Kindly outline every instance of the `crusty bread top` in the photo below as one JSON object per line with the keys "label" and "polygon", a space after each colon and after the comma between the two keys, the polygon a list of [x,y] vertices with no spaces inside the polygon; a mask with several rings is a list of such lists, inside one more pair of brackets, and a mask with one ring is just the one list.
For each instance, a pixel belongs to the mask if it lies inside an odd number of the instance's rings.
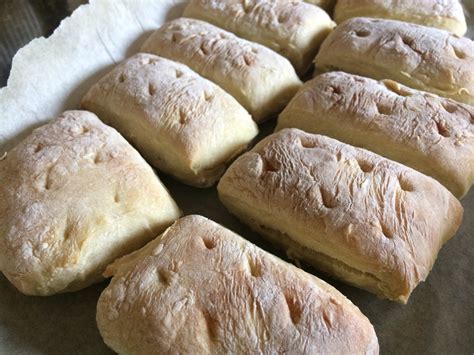
{"label": "crusty bread top", "polygon": [[422,25],[435,27],[447,30],[461,36],[465,34],[467,27],[462,6],[458,0],[444,0],[440,1],[426,0],[365,0],[338,0],[334,10],[334,19],[338,24],[352,17],[371,17],[391,19],[416,23]]}
{"label": "crusty bread top", "polygon": [[323,43],[315,60],[316,68],[323,71],[340,70],[377,79],[391,79],[411,87],[454,99],[469,104],[474,104],[474,42],[467,38],[454,35],[442,30],[393,20],[389,20],[362,18],[354,18],[346,21],[336,27]]}
{"label": "crusty bread top", "polygon": [[36,130],[12,150],[0,164],[0,269],[23,293],[45,295],[67,290],[75,290],[98,280],[106,265],[116,258],[140,247],[178,218],[180,211],[150,167],[136,151],[113,129],[103,124],[94,114],[84,111],[67,111],[58,118]]}
{"label": "crusty bread top", "polygon": [[235,161],[221,179],[218,186],[219,194],[247,206],[264,219],[271,220],[271,227],[286,234],[303,246],[329,256],[361,272],[365,272],[381,280],[392,294],[402,295],[400,301],[405,302],[413,288],[426,277],[431,269],[441,245],[454,234],[461,222],[463,209],[458,200],[435,180],[404,166],[362,149],[353,147],[324,136],[309,134],[297,129],[284,129],[264,139],[252,150]]}
{"label": "crusty bread top", "polygon": [[171,350],[176,353],[211,354],[235,353],[248,354],[271,354],[276,353],[307,354],[322,353],[326,354],[345,353],[372,354],[378,353],[377,339],[371,323],[351,302],[330,285],[258,248],[227,229],[201,216],[188,216],[179,220],[162,235],[142,249],[118,260],[107,269],[107,275],[114,275],[109,286],[99,298],[97,318],[99,328],[107,344],[120,353],[137,354],[164,353]]}
{"label": "crusty bread top", "polygon": [[218,1],[212,0],[191,0],[184,12],[184,16],[203,20],[232,32],[243,38],[262,44],[279,53],[290,60],[298,73],[303,74],[307,71],[314,57],[321,42],[335,25],[327,13],[319,7],[310,5],[303,2],[283,0],[248,0],[244,2],[237,0]]}
{"label": "crusty bread top", "polygon": [[163,57],[182,62],[204,77],[214,82],[236,98],[251,114],[255,121],[259,122],[282,109],[302,84],[290,62],[286,58],[263,46],[240,38],[229,32],[202,21],[185,18],[180,18],[164,24],[148,38],[142,47],[143,52],[153,53]]}
{"label": "crusty bread top", "polygon": [[248,113],[234,98],[219,87],[182,64],[150,54],[139,53],[121,63],[110,73],[93,86],[82,100],[82,106],[96,112],[104,112],[104,119],[124,133],[126,137],[135,136],[138,140],[131,139],[139,148],[148,147],[158,139],[166,152],[157,152],[143,151],[147,156],[162,156],[166,153],[182,166],[195,171],[212,168],[224,162],[234,155],[236,150],[255,136],[258,132],[258,128]]}
{"label": "crusty bread top", "polygon": [[[305,127],[292,126],[293,116],[297,120],[298,116],[313,117],[316,126],[337,125],[337,130],[351,141],[359,140],[369,149],[384,155],[384,152],[402,146],[406,147],[406,152],[412,151],[416,159],[418,153],[431,158],[435,164],[425,167],[431,174],[450,179],[455,175],[457,181],[441,181],[457,196],[462,197],[474,182],[474,107],[428,93],[412,89],[390,80],[377,81],[367,78],[342,72],[330,72],[318,76],[306,83],[290,102],[280,116],[277,128],[297,127],[306,131]],[[384,141],[381,145],[379,140],[367,140],[366,136],[374,137],[375,134]],[[406,154],[405,161],[417,160]],[[344,124],[348,125],[349,129],[344,129]],[[375,142],[380,145],[373,148]],[[345,140],[334,135],[334,138]]]}

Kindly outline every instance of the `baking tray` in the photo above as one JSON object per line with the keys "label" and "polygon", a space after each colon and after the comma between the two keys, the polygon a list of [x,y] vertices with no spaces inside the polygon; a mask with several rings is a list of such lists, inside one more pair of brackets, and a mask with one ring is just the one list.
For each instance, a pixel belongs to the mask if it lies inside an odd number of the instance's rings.
{"label": "baking tray", "polygon": [[[463,223],[456,236],[443,247],[436,263],[426,282],[416,288],[406,306],[385,300],[381,300],[366,292],[340,283],[319,273],[310,267],[302,266],[305,270],[327,281],[341,291],[366,314],[375,327],[383,354],[474,354],[474,219],[474,189],[462,201],[465,211]],[[4,277],[0,275],[0,354],[106,354],[113,353],[102,341],[95,323],[95,312],[98,296],[107,285],[107,281],[78,292],[47,297],[24,296],[8,283]],[[53,1],[1,0],[0,5],[0,73],[0,86],[4,85],[14,51],[34,37],[42,35],[49,35],[63,17],[68,15],[81,1]],[[207,189],[199,189],[183,185],[163,173],[157,173],[185,214],[200,214],[210,218],[236,232],[257,245],[287,260],[284,254],[272,247],[228,213],[218,199],[215,187]],[[182,1],[155,1],[164,11],[159,15],[166,20],[179,16],[183,6]],[[84,88],[111,67],[104,65],[99,71],[81,81]],[[275,119],[261,126],[260,138],[270,133],[274,129]],[[7,123],[9,107],[0,107],[2,114],[7,111],[5,117],[0,116],[0,137]],[[130,55],[144,36],[140,34],[132,47],[123,52],[124,56]],[[25,123],[25,128],[15,138],[25,136],[36,124]],[[3,139],[0,149],[8,149],[12,144],[12,140]],[[63,108],[74,108],[75,104],[67,100]],[[138,6],[148,0],[131,0]],[[110,3],[112,0],[96,0],[95,2]],[[128,0],[113,0],[121,4]],[[471,25],[469,37],[474,33]],[[73,96],[80,93],[75,90]]]}

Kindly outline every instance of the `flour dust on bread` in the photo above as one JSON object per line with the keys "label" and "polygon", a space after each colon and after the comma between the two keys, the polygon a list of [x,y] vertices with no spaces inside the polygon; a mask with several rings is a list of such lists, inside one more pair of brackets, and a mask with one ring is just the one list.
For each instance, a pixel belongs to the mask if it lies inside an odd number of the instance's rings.
{"label": "flour dust on bread", "polygon": [[216,182],[223,172],[228,162],[245,149],[258,132],[258,128],[246,110],[230,95],[216,85],[200,76],[182,64],[150,54],[139,53],[120,64],[90,89],[82,101],[82,107],[96,113],[99,117],[122,133],[146,158],[153,166],[166,172],[189,184],[200,187],[210,186]]}
{"label": "flour dust on bread", "polygon": [[105,267],[117,258],[141,247],[178,218],[181,212],[151,168],[136,151],[113,129],[103,124],[94,114],[84,111],[68,111],[49,123],[37,129],[8,153],[5,159],[0,161],[0,257],[0,269],[12,284],[23,293],[31,295],[49,295],[61,292],[78,290],[101,280]]}
{"label": "flour dust on bread", "polygon": [[185,64],[202,76],[214,82],[234,97],[247,109],[257,123],[270,118],[272,114],[280,112],[302,84],[290,62],[285,58],[273,51],[259,44],[245,40],[215,26],[199,20],[184,18],[180,18],[164,24],[148,38],[142,47],[141,51],[158,55]]}
{"label": "flour dust on bread", "polygon": [[119,259],[107,268],[106,276],[114,276],[100,297],[97,306],[97,323],[104,342],[119,354],[161,354],[171,352],[185,354],[270,354],[277,353],[300,354],[337,354],[341,353],[378,354],[378,341],[371,322],[343,295],[327,283],[264,251],[229,230],[206,218],[194,215],[181,218],[160,236],[139,251]]}
{"label": "flour dust on bread", "polygon": [[212,0],[191,0],[184,11],[184,16],[198,19],[208,22],[233,33],[240,37],[263,45],[286,57],[293,65],[298,73],[302,75],[308,70],[321,43],[335,25],[327,13],[320,8],[303,2],[283,0],[252,0],[243,2],[239,0],[234,0],[219,2]]}
{"label": "flour dust on bread", "polygon": [[415,89],[426,91],[461,102],[474,105],[474,41],[465,37],[461,37],[439,29],[393,20],[362,18],[352,18],[339,25],[330,33],[321,46],[315,61],[317,73],[339,70],[376,79],[390,79]]}
{"label": "flour dust on bread", "polygon": [[462,5],[459,0],[397,0],[396,3],[392,0],[338,0],[334,10],[334,18],[337,23],[341,23],[350,18],[359,17],[365,17],[391,19],[442,29],[453,33],[459,36],[463,36],[467,30],[467,26]]}
{"label": "flour dust on bread", "polygon": [[312,133],[326,135],[352,145],[365,148],[393,160],[400,162],[436,179],[444,185],[458,198],[466,194],[474,182],[474,107],[428,93],[412,89],[389,80],[376,81],[371,79],[341,72],[330,72],[318,76],[304,85],[279,116],[276,130],[293,127]]}
{"label": "flour dust on bread", "polygon": [[297,129],[284,129],[264,139],[253,149],[236,160],[225,173],[218,184],[219,198],[232,213],[272,242],[286,249],[288,253],[348,283],[368,290],[382,297],[406,303],[413,289],[428,276],[442,245],[453,236],[461,223],[463,208],[457,199],[437,181],[414,170],[365,150],[348,145],[327,137],[306,133]]}

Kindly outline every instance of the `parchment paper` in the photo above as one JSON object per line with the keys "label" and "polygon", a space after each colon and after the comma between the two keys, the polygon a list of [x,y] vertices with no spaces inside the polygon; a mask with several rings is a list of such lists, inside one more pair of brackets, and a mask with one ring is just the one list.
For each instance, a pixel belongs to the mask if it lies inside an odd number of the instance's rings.
{"label": "parchment paper", "polygon": [[[85,90],[116,63],[135,52],[144,38],[164,21],[180,15],[184,5],[182,1],[162,0],[96,0],[76,10],[70,18],[66,19],[50,38],[35,39],[15,56],[7,87],[0,90],[0,154],[8,150],[34,128],[66,109],[76,107]],[[309,267],[305,269],[329,282],[351,299],[374,324],[383,354],[409,353],[450,354],[474,354],[474,240],[472,236],[474,229],[474,189],[462,202],[465,209],[463,224],[456,236],[442,249],[433,270],[425,283],[417,287],[406,306],[377,298],[371,294],[342,284],[324,276]],[[105,354],[112,353],[102,342],[95,323],[95,308],[98,296],[108,282],[99,284],[79,292],[43,298],[24,296],[17,291],[0,275],[0,354]],[[283,254],[273,248],[229,214],[218,200],[215,188],[199,189],[183,185],[162,173],[158,174],[184,212],[202,214],[233,230],[265,249],[284,258]],[[272,132],[274,121],[261,126],[262,136]]]}

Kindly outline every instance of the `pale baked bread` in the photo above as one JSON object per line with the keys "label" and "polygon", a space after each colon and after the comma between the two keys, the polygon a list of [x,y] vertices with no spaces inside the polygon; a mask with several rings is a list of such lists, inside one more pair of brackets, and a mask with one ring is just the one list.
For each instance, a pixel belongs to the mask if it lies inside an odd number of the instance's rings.
{"label": "pale baked bread", "polygon": [[378,341],[372,325],[356,306],[330,285],[260,249],[229,230],[201,216],[188,216],[179,220],[162,235],[142,249],[115,262],[107,270],[107,276],[115,275],[99,299],[97,309],[97,324],[106,344],[120,354],[335,354],[378,354]]}
{"label": "pale baked bread", "polygon": [[316,68],[319,72],[326,71],[340,70],[377,79],[390,79],[416,89],[430,92],[462,102],[474,105],[474,42],[467,38],[454,35],[442,30],[393,20],[388,20],[361,18],[355,18],[346,21],[335,28],[323,43],[315,60]]}
{"label": "pale baked bread", "polygon": [[141,247],[181,216],[179,209],[151,168],[131,146],[113,129],[103,124],[94,114],[84,111],[67,111],[58,118],[36,130],[10,152],[0,163],[0,270],[23,293],[33,295],[49,295],[60,292],[78,290],[102,279],[101,275],[107,265],[115,259]]}
{"label": "pale baked bread", "polygon": [[298,73],[303,74],[308,70],[321,43],[335,25],[327,13],[319,7],[310,5],[302,2],[283,0],[251,0],[243,2],[239,0],[231,0],[220,2],[213,0],[191,0],[184,11],[184,16],[203,20],[234,33],[238,36],[263,45],[275,51],[290,60]]}
{"label": "pale baked bread", "polygon": [[341,23],[349,18],[358,17],[366,17],[392,19],[407,22],[443,29],[461,36],[465,34],[467,30],[466,21],[461,3],[457,0],[395,0],[338,0],[334,9],[334,18],[337,23]]}
{"label": "pale baked bread", "polygon": [[232,164],[221,179],[218,186],[219,197],[229,210],[272,242],[284,248],[290,257],[303,260],[326,272],[351,284],[373,292],[380,296],[405,303],[418,283],[425,280],[442,245],[453,236],[461,222],[463,211],[461,204],[451,193],[435,180],[400,164],[393,162],[368,151],[348,145],[324,136],[309,134],[297,129],[285,129],[266,138],[251,151],[243,155]]}
{"label": "pale baked bread", "polygon": [[169,59],[184,63],[199,74],[217,84],[238,100],[250,113],[256,122],[260,122],[279,112],[285,106],[301,85],[300,81],[294,69],[289,61],[275,52],[261,45],[239,38],[231,33],[203,21],[185,18],[181,18],[166,23],[149,37],[142,47],[142,51],[156,54]]}
{"label": "pale baked bread", "polygon": [[390,80],[379,81],[341,72],[332,72],[320,75],[305,84],[280,115],[276,130],[293,127],[312,133],[317,133],[329,136],[349,144],[365,148],[389,158],[400,162],[433,177],[443,184],[457,197],[464,196],[474,182],[474,107],[431,94],[411,89]]}
{"label": "pale baked bread", "polygon": [[126,60],[91,88],[82,101],[82,107],[96,113],[105,122],[114,127],[136,146],[152,165],[191,185],[203,187],[213,185],[223,172],[227,163],[235,156],[241,152],[258,133],[258,128],[246,110],[231,96],[215,84],[201,77],[184,65],[154,55],[140,53]]}

